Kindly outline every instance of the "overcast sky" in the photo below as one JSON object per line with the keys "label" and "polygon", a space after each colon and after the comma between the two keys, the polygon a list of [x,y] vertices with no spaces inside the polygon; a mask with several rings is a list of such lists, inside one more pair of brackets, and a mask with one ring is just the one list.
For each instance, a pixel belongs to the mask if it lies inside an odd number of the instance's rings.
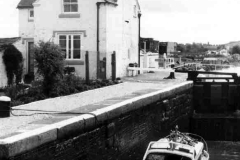
{"label": "overcast sky", "polygon": [[163,41],[171,41],[187,43],[188,42],[200,42],[205,43],[209,42],[213,44],[219,44],[226,43],[230,41],[236,41],[240,40],[240,0],[139,0],[141,6],[142,12],[142,36],[147,37],[152,37],[158,40]]}
{"label": "overcast sky", "polygon": [[[172,41],[180,43],[189,43],[196,42],[218,44],[226,43],[230,41],[236,41],[240,40],[240,0],[139,0],[141,6],[142,14],[141,22],[142,28],[141,37],[150,37],[160,41]],[[18,12],[16,8],[17,5],[20,0],[0,0],[0,37],[9,37],[18,36]]]}

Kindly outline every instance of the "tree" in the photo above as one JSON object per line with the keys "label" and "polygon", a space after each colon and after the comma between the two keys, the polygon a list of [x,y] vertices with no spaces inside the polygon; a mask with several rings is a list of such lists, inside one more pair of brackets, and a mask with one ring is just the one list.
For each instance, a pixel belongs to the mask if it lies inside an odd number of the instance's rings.
{"label": "tree", "polygon": [[38,71],[39,75],[43,76],[43,90],[45,95],[49,96],[58,83],[63,79],[64,67],[64,57],[60,47],[50,42],[41,42],[43,41],[39,42],[38,46],[35,46],[34,49],[36,63],[37,69],[38,67],[37,73]]}
{"label": "tree", "polygon": [[177,51],[179,51],[183,53],[184,51],[185,53],[186,48],[185,50],[185,45],[183,44],[177,44]]}
{"label": "tree", "polygon": [[234,48],[231,49],[231,54],[240,54],[240,46],[236,45],[232,47]]}
{"label": "tree", "polygon": [[23,67],[23,60],[22,53],[13,45],[7,45],[2,48],[6,49],[4,50],[3,59],[5,66],[6,71],[8,80],[8,85],[12,85],[13,84],[14,76],[16,79],[16,84],[18,84],[20,83],[22,79]]}

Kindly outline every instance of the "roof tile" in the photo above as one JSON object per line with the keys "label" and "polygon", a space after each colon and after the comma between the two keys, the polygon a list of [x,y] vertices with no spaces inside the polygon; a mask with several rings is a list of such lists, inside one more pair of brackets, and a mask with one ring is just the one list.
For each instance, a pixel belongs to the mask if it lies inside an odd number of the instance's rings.
{"label": "roof tile", "polygon": [[37,0],[21,0],[18,5],[17,8],[31,8],[34,6],[32,4]]}

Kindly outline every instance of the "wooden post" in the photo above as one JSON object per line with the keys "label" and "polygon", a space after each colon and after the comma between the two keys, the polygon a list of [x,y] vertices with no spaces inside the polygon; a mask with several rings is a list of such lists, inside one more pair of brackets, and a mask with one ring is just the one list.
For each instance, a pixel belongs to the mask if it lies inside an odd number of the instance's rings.
{"label": "wooden post", "polygon": [[98,50],[97,55],[97,80],[99,78],[100,74],[99,70],[100,68],[100,54]]}
{"label": "wooden post", "polygon": [[116,52],[114,51],[111,58],[112,70],[112,81],[115,81],[116,79]]}
{"label": "wooden post", "polygon": [[86,82],[88,85],[89,81],[89,55],[88,51],[86,51],[85,58],[85,66],[86,64],[85,69],[85,76],[86,74],[85,78],[86,76]]}

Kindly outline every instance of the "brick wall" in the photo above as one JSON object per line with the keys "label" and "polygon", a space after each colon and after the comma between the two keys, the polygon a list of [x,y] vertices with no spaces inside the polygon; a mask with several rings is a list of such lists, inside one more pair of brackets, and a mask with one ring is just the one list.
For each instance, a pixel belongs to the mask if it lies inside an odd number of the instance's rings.
{"label": "brick wall", "polygon": [[95,121],[95,127],[86,128],[78,132],[73,133],[64,137],[38,147],[30,151],[14,157],[5,158],[11,160],[34,160],[40,159],[73,160],[77,159],[86,160],[100,159],[104,160],[119,159],[142,159],[145,150],[149,142],[149,141],[156,140],[164,136],[177,124],[179,125],[181,131],[188,131],[189,123],[189,117],[191,113],[192,93],[192,89],[188,87],[188,89],[180,92],[176,89],[174,90],[174,94],[168,94],[171,96],[159,96],[166,98],[161,98],[149,105],[128,112],[119,116],[103,121]]}

